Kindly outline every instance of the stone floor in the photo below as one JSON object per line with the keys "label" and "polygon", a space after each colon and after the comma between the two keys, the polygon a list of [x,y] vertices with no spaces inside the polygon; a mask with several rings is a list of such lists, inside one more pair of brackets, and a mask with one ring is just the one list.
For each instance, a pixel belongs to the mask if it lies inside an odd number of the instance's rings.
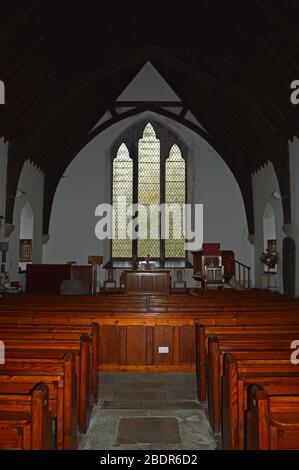
{"label": "stone floor", "polygon": [[93,411],[89,428],[87,434],[81,437],[80,449],[106,450],[193,450],[216,449],[216,443],[204,411],[196,398],[196,383],[195,374],[189,373],[100,373],[99,378],[100,399],[98,404]]}

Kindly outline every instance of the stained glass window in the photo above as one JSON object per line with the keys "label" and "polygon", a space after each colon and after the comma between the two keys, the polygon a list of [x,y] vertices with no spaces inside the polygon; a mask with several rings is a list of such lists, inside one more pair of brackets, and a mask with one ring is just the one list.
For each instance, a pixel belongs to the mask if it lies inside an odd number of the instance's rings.
{"label": "stained glass window", "polygon": [[[132,205],[133,187],[133,162],[129,154],[127,146],[123,143],[119,148],[116,157],[113,161],[113,190],[112,201],[114,212],[113,229],[115,237],[112,241],[112,257],[117,258],[124,258],[132,256],[132,241],[126,232],[120,230],[120,223],[119,225],[120,218],[123,214],[119,214],[119,197],[125,198],[126,204],[128,206]],[[130,222],[130,216],[126,214],[126,222]]]}
{"label": "stained glass window", "polygon": [[170,217],[169,218],[169,238],[165,240],[165,257],[184,257],[185,255],[184,245],[185,241],[184,237],[183,216],[183,206],[185,202],[185,161],[182,156],[179,146],[175,144],[171,148],[165,164],[165,203],[170,205],[169,208],[173,205],[173,211],[169,210]]}
{"label": "stained glass window", "polygon": [[[113,228],[115,237],[112,241],[112,258],[131,258],[133,254],[133,246],[137,246],[137,253],[138,258],[144,258],[148,255],[152,258],[158,258],[162,255],[161,251],[160,232],[161,223],[159,210],[155,213],[156,217],[150,219],[150,206],[155,204],[158,209],[161,203],[171,204],[169,214],[169,238],[164,241],[164,254],[166,258],[185,258],[184,246],[183,207],[185,200],[185,170],[185,162],[178,145],[174,144],[163,164],[160,149],[160,141],[157,137],[153,125],[149,122],[143,129],[142,138],[138,140],[138,149],[136,167],[137,174],[133,173],[133,161],[125,144],[121,144],[113,163],[112,201],[115,215],[113,223]],[[134,245],[127,233],[119,230],[118,223],[123,217],[128,225],[132,217],[129,213],[124,215],[124,211],[118,208],[118,196],[126,197],[127,207],[134,203],[138,202],[139,206],[138,215],[138,234],[137,245]],[[161,180],[161,165],[165,165],[165,179]],[[133,184],[137,185],[136,189],[137,201],[133,200]],[[172,210],[174,204],[177,204],[175,215]],[[161,200],[161,194],[165,194],[165,200]],[[143,206],[145,210],[141,210]]]}
{"label": "stained glass window", "polygon": [[154,239],[155,234],[151,233],[155,227],[151,227],[149,213],[150,215],[149,206],[152,204],[160,205],[160,142],[157,138],[153,127],[149,122],[144,129],[143,136],[138,143],[138,203],[145,206],[146,212],[139,211],[138,218],[138,228],[139,232],[138,241],[138,257],[145,257],[148,255],[151,257],[160,257],[160,239],[159,234],[160,230],[160,226],[159,222],[155,225],[158,233],[158,238]]}

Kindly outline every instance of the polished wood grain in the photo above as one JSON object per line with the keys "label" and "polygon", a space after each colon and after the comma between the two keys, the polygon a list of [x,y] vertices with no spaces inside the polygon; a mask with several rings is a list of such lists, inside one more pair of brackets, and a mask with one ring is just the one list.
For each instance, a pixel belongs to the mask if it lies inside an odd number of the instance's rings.
{"label": "polished wood grain", "polygon": [[264,385],[253,384],[249,387],[248,394],[248,408],[245,415],[246,429],[245,446],[246,450],[299,450],[299,384],[291,383]]}
{"label": "polished wood grain", "polygon": [[249,360],[244,358],[240,359],[234,354],[226,354],[224,364],[222,402],[222,444],[224,449],[239,450],[244,448],[244,417],[247,406],[247,394],[248,386],[253,383],[261,384],[286,383],[299,383],[299,377],[295,366],[291,364],[289,359],[262,359],[262,356],[258,359]]}
{"label": "polished wood grain", "polygon": [[170,279],[170,271],[164,270],[160,270],[156,271],[124,271],[124,282],[125,294],[132,295],[140,294],[145,295],[155,294],[156,295],[169,295],[171,282]]}
{"label": "polished wood grain", "polygon": [[40,383],[32,387],[32,383],[21,391],[11,385],[8,387],[4,384],[0,385],[0,449],[14,449],[19,448],[25,450],[52,450],[54,447],[54,438],[52,422],[52,415],[49,409],[49,393],[48,388],[44,383]]}

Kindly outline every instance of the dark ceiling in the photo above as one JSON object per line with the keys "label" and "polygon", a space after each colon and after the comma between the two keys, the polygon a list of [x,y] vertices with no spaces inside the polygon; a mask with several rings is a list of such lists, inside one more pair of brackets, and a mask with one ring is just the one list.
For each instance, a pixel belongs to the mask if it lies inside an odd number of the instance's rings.
{"label": "dark ceiling", "polygon": [[[272,161],[278,177],[284,210],[284,223],[291,222],[288,140],[299,135],[299,108],[290,103],[290,83],[299,77],[299,37],[297,21],[299,17],[299,0],[201,0],[180,2],[158,1],[136,2],[88,0],[1,0],[0,53],[0,78],[6,85],[6,104],[0,107],[0,132],[9,142],[9,153],[7,195],[15,194],[21,169],[25,159],[30,159],[45,172],[44,233],[47,233],[52,202],[57,185],[67,166],[86,142],[87,134],[107,109],[111,109],[116,99],[145,63],[149,59],[184,103],[185,109],[189,108],[209,133],[211,142],[232,170],[241,188],[246,209],[249,233],[254,233],[252,202],[251,174],[268,161]],[[10,196],[7,200],[6,223],[12,223],[14,199]]]}

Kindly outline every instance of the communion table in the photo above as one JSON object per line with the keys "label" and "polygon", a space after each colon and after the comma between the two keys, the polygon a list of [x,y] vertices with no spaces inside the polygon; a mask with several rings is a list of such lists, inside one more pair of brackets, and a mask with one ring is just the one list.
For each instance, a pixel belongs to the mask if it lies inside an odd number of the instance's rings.
{"label": "communion table", "polygon": [[171,283],[170,270],[148,270],[150,271],[142,270],[129,270],[124,272],[124,285],[125,293],[128,294],[134,295],[138,294],[149,295],[153,294],[158,295],[169,295],[170,291]]}

